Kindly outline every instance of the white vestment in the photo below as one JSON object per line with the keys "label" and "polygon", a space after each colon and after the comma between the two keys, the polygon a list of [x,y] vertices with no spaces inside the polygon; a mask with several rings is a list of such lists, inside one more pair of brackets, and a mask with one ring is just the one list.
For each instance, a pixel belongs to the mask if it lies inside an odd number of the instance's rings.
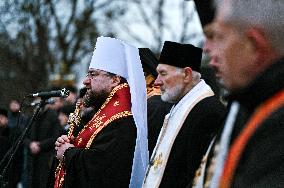
{"label": "white vestment", "polygon": [[155,148],[151,157],[150,163],[148,166],[145,178],[144,177],[143,188],[156,188],[160,185],[164,172],[170,153],[172,147],[176,137],[189,113],[196,104],[205,98],[214,95],[214,94],[210,87],[206,84],[204,80],[202,80],[195,86],[171,109],[170,113],[166,115],[163,126],[160,132]]}

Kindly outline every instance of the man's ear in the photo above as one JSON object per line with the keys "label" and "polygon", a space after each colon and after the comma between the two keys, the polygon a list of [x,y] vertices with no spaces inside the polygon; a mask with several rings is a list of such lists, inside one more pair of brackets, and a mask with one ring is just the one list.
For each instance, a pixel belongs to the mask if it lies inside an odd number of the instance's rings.
{"label": "man's ear", "polygon": [[184,73],[184,82],[187,83],[192,81],[192,69],[189,67],[185,67],[184,69],[183,67]]}
{"label": "man's ear", "polygon": [[247,36],[252,46],[252,52],[256,62],[260,63],[263,62],[268,59],[270,54],[271,54],[272,47],[263,30],[258,28],[250,28],[247,32]]}

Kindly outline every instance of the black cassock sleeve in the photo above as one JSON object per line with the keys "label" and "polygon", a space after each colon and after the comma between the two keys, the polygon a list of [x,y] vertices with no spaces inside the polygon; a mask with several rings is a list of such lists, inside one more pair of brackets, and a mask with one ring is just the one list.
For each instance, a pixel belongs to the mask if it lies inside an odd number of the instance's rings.
{"label": "black cassock sleeve", "polygon": [[65,180],[65,187],[128,187],[132,168],[132,164],[136,139],[136,127],[132,116],[123,118],[113,122],[103,129],[94,140],[90,148],[90,149],[73,148],[66,151],[65,156],[66,173]]}
{"label": "black cassock sleeve", "polygon": [[165,188],[169,187],[174,188],[185,187],[189,184],[191,188],[191,183],[194,176],[195,172],[199,166],[203,156],[207,149],[209,144],[221,125],[225,114],[225,110],[223,105],[218,101],[218,99],[213,96],[204,99],[195,105],[188,115],[175,140],[171,150],[162,181],[159,188]]}

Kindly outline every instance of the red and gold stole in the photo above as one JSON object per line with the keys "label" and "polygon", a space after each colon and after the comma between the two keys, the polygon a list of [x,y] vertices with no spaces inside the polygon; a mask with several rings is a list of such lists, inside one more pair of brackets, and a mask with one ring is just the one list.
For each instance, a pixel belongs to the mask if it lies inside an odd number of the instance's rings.
{"label": "red and gold stole", "polygon": [[[124,83],[114,88],[104,103],[98,111],[88,123],[84,127],[79,133],[74,142],[74,147],[80,148],[89,149],[92,143],[96,136],[101,130],[112,122],[123,117],[132,116],[131,109],[131,99],[130,90],[128,84]],[[57,167],[55,174],[55,181],[54,188],[62,188],[66,171],[63,163]]]}
{"label": "red and gold stole", "polygon": [[221,178],[220,185],[221,188],[227,188],[231,187],[231,184],[238,164],[242,154],[248,142],[255,132],[260,126],[265,119],[278,109],[284,105],[284,90],[282,90],[276,94],[272,97],[263,103],[255,112],[249,120],[240,134],[235,140],[232,145],[229,151],[228,156],[225,162],[225,164]]}
{"label": "red and gold stole", "polygon": [[160,87],[159,86],[155,86],[154,84],[155,80],[154,76],[150,75],[149,74],[146,78],[146,83],[147,95],[147,99],[155,95],[161,95]]}

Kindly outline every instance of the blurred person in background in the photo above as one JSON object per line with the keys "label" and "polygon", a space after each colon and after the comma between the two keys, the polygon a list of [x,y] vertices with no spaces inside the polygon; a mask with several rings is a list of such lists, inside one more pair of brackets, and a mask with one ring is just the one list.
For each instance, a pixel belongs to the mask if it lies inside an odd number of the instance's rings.
{"label": "blurred person in background", "polygon": [[70,126],[68,123],[68,121],[70,113],[73,113],[75,109],[74,105],[68,104],[66,104],[60,109],[58,117],[60,124],[62,128],[62,132],[61,135],[67,134]]}
{"label": "blurred person in background", "polygon": [[[208,64],[210,68],[214,71],[216,80],[219,85],[220,89],[220,98],[223,103],[227,104],[227,112],[231,105],[231,101],[227,101],[226,95],[227,93],[222,83],[223,83],[220,73],[221,67],[221,63],[217,60],[216,55],[216,49],[217,47],[215,43],[216,37],[214,30],[215,23],[212,22],[214,17],[215,11],[215,7],[213,4],[213,0],[195,0],[195,4],[206,39],[203,47],[204,59],[209,61]],[[187,186],[188,188],[192,187],[193,188],[197,188],[208,187],[209,183],[211,180],[213,172],[217,170],[215,168],[216,156],[213,158],[215,154],[221,155],[222,153],[215,151],[220,148],[219,141],[223,132],[224,125],[224,121],[223,124],[220,128],[216,135],[212,140],[206,152],[198,169],[196,170],[194,179],[192,183]]]}
{"label": "blurred person in background", "polygon": [[[1,161],[8,150],[10,145],[9,140],[10,131],[8,125],[8,121],[7,110],[3,109],[0,109],[0,141],[1,145],[0,146],[0,159]],[[2,171],[2,168],[1,169]]]}
{"label": "blurred person in background", "polygon": [[47,104],[47,105],[49,108],[55,110],[58,114],[60,110],[64,105],[65,101],[66,100],[60,97],[53,97],[51,98],[54,102],[51,103],[53,104]]}
{"label": "blurred person in background", "polygon": [[[7,113],[8,113],[6,109],[0,109],[0,144],[1,142],[0,149],[0,161],[1,159],[1,162],[5,155],[8,151],[11,145],[10,141],[10,130],[8,126],[8,118]],[[0,187],[4,186],[1,184],[3,183],[2,180],[7,181],[7,178],[10,178],[8,177],[4,175],[4,179],[0,179]],[[4,168],[6,163],[3,163],[0,167],[0,172],[2,175],[2,172]],[[10,181],[9,184],[10,186]],[[8,180],[9,182],[9,179]]]}
{"label": "blurred person in background", "polygon": [[[11,100],[9,104],[8,118],[9,120],[8,126],[11,128],[14,128],[22,130],[24,129],[28,121],[28,117],[22,113],[20,113],[20,103],[16,100]],[[19,127],[16,127],[17,126]]]}
{"label": "blurred person in background", "polygon": [[67,98],[65,99],[65,103],[69,104],[73,104],[75,108],[75,106],[78,96],[77,92],[77,88],[72,86],[70,86],[65,88],[69,91],[69,94]]}
{"label": "blurred person in background", "polygon": [[60,134],[62,129],[59,122],[58,117],[58,113],[53,108],[49,107],[53,105],[47,103],[40,112],[36,120],[32,125],[24,142],[25,145],[28,149],[27,172],[28,170],[27,184],[28,182],[27,188],[37,188],[46,187],[49,172],[51,167],[52,159],[54,155],[54,143],[56,139]]}
{"label": "blurred person in background", "polygon": [[[14,133],[15,134],[9,126],[8,111],[5,109],[0,109],[0,162],[12,146],[13,144],[13,138],[15,137]],[[6,172],[4,175],[3,179],[0,179],[0,187],[4,186],[2,180],[6,181],[8,183],[5,188],[16,188],[18,183],[19,183],[20,179],[22,163],[21,158],[22,160],[22,149],[19,149],[17,153],[15,155],[9,166],[7,167]],[[2,174],[4,168],[8,162],[10,155],[9,155],[0,167],[0,173]]]}

